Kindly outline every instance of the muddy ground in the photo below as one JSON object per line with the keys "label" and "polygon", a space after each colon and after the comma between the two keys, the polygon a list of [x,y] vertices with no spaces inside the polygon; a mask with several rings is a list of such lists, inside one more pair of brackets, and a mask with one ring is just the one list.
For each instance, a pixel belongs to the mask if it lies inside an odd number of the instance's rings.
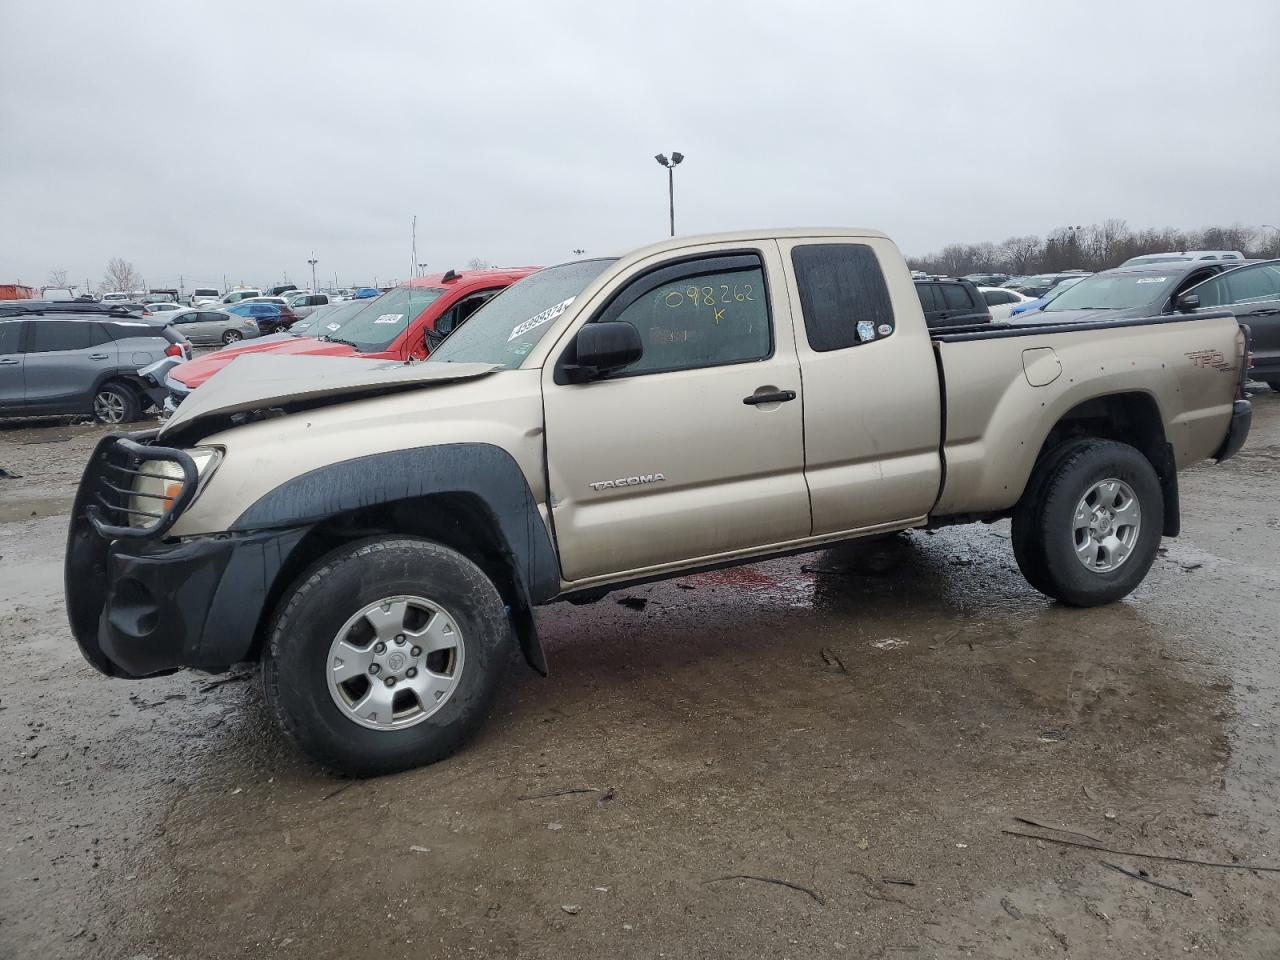
{"label": "muddy ground", "polygon": [[[1280,868],[1280,477],[1280,395],[1260,389],[1250,443],[1232,463],[1196,467],[1182,476],[1184,527],[1135,596],[1108,608],[1079,612],[1045,601],[1016,573],[1005,524],[924,533],[644,587],[583,607],[558,605],[539,612],[553,676],[515,669],[491,722],[464,752],[433,767],[370,782],[333,779],[282,745],[264,714],[256,676],[178,676],[134,683],[105,680],[79,659],[62,614],[61,559],[69,499],[98,427],[0,427],[0,465],[24,478],[0,480],[0,651],[9,679],[0,692],[0,956],[7,957],[920,957],[1280,957],[1280,874],[1140,858],[1130,851]],[[1114,847],[1111,854],[1008,834],[1007,829]]]}

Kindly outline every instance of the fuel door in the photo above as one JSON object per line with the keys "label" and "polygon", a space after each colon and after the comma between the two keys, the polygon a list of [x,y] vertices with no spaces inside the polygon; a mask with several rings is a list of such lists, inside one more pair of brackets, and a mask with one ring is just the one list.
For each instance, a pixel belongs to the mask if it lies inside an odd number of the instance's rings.
{"label": "fuel door", "polygon": [[1022,354],[1024,374],[1029,384],[1033,387],[1040,387],[1049,385],[1059,377],[1062,371],[1062,364],[1055,351],[1049,347],[1025,349]]}

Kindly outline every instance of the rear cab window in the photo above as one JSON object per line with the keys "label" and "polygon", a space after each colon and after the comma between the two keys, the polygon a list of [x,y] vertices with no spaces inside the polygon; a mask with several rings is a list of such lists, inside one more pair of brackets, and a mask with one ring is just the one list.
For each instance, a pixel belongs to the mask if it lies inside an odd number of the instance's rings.
{"label": "rear cab window", "polygon": [[794,247],[791,255],[808,344],[814,351],[823,352],[842,349],[890,336],[896,326],[890,296],[878,261],[873,250],[866,244],[837,244],[807,244]]}

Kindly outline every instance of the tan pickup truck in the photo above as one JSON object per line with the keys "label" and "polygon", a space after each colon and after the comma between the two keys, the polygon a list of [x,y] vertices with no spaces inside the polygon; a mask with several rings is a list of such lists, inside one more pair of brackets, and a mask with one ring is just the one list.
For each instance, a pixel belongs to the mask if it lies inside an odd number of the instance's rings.
{"label": "tan pickup truck", "polygon": [[883,234],[862,230],[788,230],[678,238],[614,259],[590,259],[545,269],[508,288],[450,336],[426,363],[245,356],[193,393],[159,432],[105,437],[86,469],[72,519],[66,564],[69,619],[86,658],[109,676],[140,677],[188,667],[211,672],[260,659],[267,696],[285,730],[325,766],[370,775],[433,761],[450,753],[484,717],[511,650],[545,673],[532,607],[560,599],[591,600],[616,587],[915,527],[1012,517],[1012,550],[1028,581],[1051,598],[1083,607],[1125,596],[1146,576],[1161,538],[1178,533],[1177,468],[1207,458],[1226,459],[1245,441],[1251,413],[1242,391],[1249,336],[1229,314],[1197,314],[1063,326],[988,324],[930,335],[903,256]]}

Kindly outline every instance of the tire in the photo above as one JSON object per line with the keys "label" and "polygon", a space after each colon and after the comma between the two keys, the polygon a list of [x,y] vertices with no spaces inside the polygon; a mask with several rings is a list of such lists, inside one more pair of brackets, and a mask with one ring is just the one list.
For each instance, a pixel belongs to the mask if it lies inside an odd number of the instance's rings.
{"label": "tire", "polygon": [[244,338],[240,331],[233,329],[228,329],[223,334],[221,338],[223,345],[229,345],[240,341]]}
{"label": "tire", "polygon": [[1276,392],[1280,392],[1280,378],[1273,378],[1265,381],[1271,389]]}
{"label": "tire", "polygon": [[[282,597],[276,609],[261,665],[266,699],[281,728],[307,755],[331,770],[358,777],[377,776],[435,762],[451,754],[478,728],[491,706],[500,680],[517,646],[503,600],[491,580],[464,555],[431,541],[399,537],[367,540],[337,548],[306,571]],[[426,648],[453,643],[454,647],[431,653]],[[350,643],[339,651],[338,640]]]}
{"label": "tire", "polygon": [[1132,446],[1108,440],[1088,439],[1065,444],[1038,468],[1026,495],[1015,511],[1012,543],[1019,567],[1030,584],[1042,593],[1073,606],[1088,607],[1112,602],[1126,596],[1142,582],[1156,557],[1164,522],[1164,501],[1158,477],[1150,462]]}
{"label": "tire", "polygon": [[122,384],[109,382],[100,386],[95,394],[93,408],[95,419],[104,424],[113,425],[134,421],[139,418],[141,405],[137,396],[130,388]]}

